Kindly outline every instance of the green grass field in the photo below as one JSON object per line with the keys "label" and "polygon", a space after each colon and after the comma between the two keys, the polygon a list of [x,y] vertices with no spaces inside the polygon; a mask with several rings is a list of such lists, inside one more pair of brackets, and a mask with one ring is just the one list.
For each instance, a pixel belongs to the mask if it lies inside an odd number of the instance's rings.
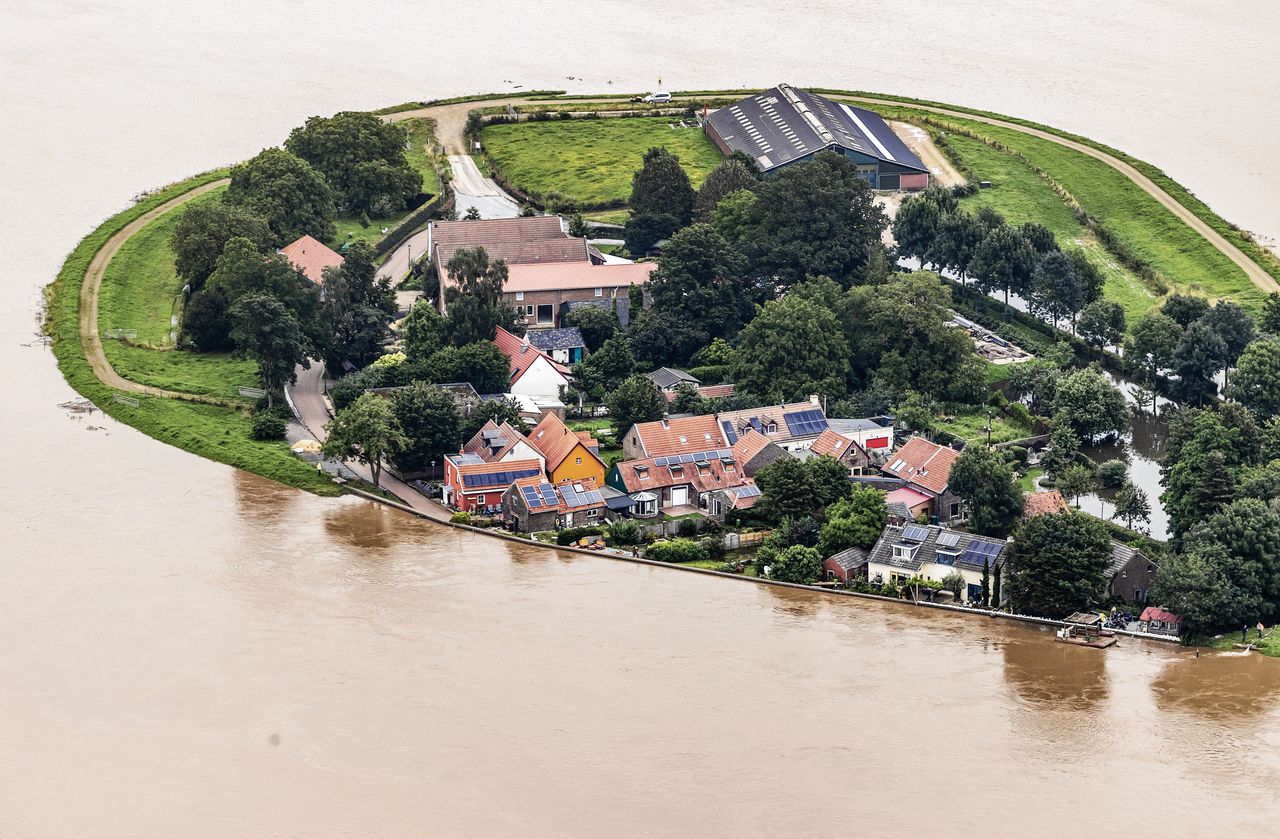
{"label": "green grass field", "polygon": [[1032,221],[1042,224],[1053,232],[1062,246],[1082,250],[1105,278],[1104,294],[1107,298],[1121,303],[1131,323],[1150,309],[1157,299],[1137,275],[1120,264],[1076,218],[1070,209],[1042,178],[1018,159],[974,139],[960,135],[950,135],[946,143],[965,166],[974,172],[979,179],[992,181],[994,188],[980,191],[964,200],[964,204],[972,209],[987,207],[997,210],[1011,223],[1016,224]]}
{"label": "green grass field", "polygon": [[[1035,207],[1046,214],[1045,223],[1057,232],[1063,222],[1061,210],[1050,209],[1039,188],[1019,196],[993,195],[1016,184],[1019,191],[1032,189],[1029,182],[1016,174],[1015,163],[1054,194],[1042,177],[1017,158],[993,148],[985,154],[977,149],[982,143],[954,132],[968,132],[996,142],[1021,155],[1070,193],[1089,214],[1159,273],[1173,291],[1229,298],[1255,310],[1265,297],[1234,263],[1130,180],[1102,161],[1044,139],[986,123],[903,108],[881,107],[883,113],[950,131],[946,142],[981,175],[983,171],[965,156],[970,155],[1004,183],[977,198],[1003,210],[1000,203],[1011,209]],[[1149,306],[1157,297],[1143,285],[1116,272],[1118,264],[1107,272],[1107,296],[1121,303],[1130,317],[1141,312],[1144,297]],[[1193,210],[1208,210],[1197,202]],[[996,157],[1004,157],[1008,162],[999,164]]]}
{"label": "green grass field", "polygon": [[678,155],[695,188],[723,158],[704,133],[695,128],[670,128],[671,119],[643,117],[497,124],[484,128],[483,140],[494,165],[511,184],[536,196],[555,191],[590,206],[629,199],[632,178],[648,148],[661,145]]}
{"label": "green grass field", "polygon": [[46,332],[51,336],[54,355],[63,374],[74,389],[112,417],[157,439],[195,454],[323,495],[340,495],[340,489],[306,463],[293,455],[284,442],[256,442],[249,438],[250,419],[244,410],[159,398],[141,398],[136,408],[112,401],[113,391],[97,379],[83,353],[78,330],[79,293],[86,270],[94,255],[112,235],[149,210],[193,188],[226,176],[226,170],[211,172],[165,188],[102,223],[79,243],[64,263],[53,283],[46,290]]}
{"label": "green grass field", "polygon": [[[987,442],[987,417],[984,408],[966,413],[940,418],[937,427],[942,430],[968,441]],[[991,435],[990,440],[992,444],[1021,439],[1032,435],[1030,428],[1017,424],[993,409],[991,421]]]}
{"label": "green grass field", "polygon": [[[203,395],[237,398],[237,387],[258,387],[254,364],[223,354],[202,354],[176,349],[170,337],[171,317],[180,317],[181,282],[175,271],[169,240],[181,216],[182,209],[155,219],[127,241],[106,268],[100,291],[99,322],[100,329],[129,328],[138,330],[135,341],[104,340],[104,354],[115,369],[126,378],[148,386]],[[191,205],[220,199],[221,189],[193,198]]]}

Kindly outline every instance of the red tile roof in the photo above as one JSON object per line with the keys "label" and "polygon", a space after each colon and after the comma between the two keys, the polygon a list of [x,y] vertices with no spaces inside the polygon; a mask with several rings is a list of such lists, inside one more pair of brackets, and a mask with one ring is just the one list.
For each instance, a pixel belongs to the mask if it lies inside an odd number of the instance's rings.
{"label": "red tile roof", "polygon": [[818,436],[814,433],[793,435],[784,415],[820,409],[813,403],[807,401],[732,411],[722,412],[717,417],[719,422],[729,422],[738,434],[742,434],[753,420],[766,428],[771,424],[775,426],[776,432],[767,436],[776,441],[787,441]]}
{"label": "red tile roof", "polygon": [[[543,263],[582,263],[589,266],[589,257],[585,240],[563,238],[530,242],[478,243],[474,245],[458,244],[444,244],[436,246],[434,256],[440,276],[444,276],[448,263],[459,250],[470,247],[483,247],[491,263],[502,259],[508,266]],[[451,284],[452,280],[446,277],[446,283]]]}
{"label": "red tile roof", "polygon": [[534,264],[509,263],[507,280],[504,286],[504,292],[527,292],[627,287],[647,283],[651,274],[656,268],[656,263],[624,263],[597,265],[588,262],[565,262]]}
{"label": "red tile roof", "polygon": [[[529,442],[525,435],[505,421],[500,427],[490,418],[473,437],[462,446],[462,452],[476,455],[488,462],[499,462],[520,442]],[[505,445],[495,452],[487,444],[483,436],[484,432],[499,432]]]}
{"label": "red tile roof", "polygon": [[637,424],[635,430],[640,439],[642,450],[648,458],[672,454],[691,453],[728,448],[713,414],[704,416],[682,417]]}
{"label": "red tile roof", "polygon": [[493,341],[508,360],[513,385],[529,369],[538,357],[544,358],[558,371],[567,378],[570,374],[569,369],[555,361],[548,355],[525,341],[502,328],[498,326]]}
{"label": "red tile roof", "polygon": [[889,456],[888,461],[882,468],[885,473],[898,477],[936,496],[942,494],[947,486],[952,465],[959,454],[956,450],[930,442],[921,437],[913,437],[900,449]]}
{"label": "red tile roof", "polygon": [[836,459],[843,458],[855,441],[838,434],[829,428],[823,431],[810,447],[810,451],[817,455],[828,455]]}
{"label": "red tile roof", "polygon": [[547,413],[528,436],[528,441],[546,457],[548,473],[555,471],[578,445],[583,445],[594,458],[599,459],[590,449],[599,447],[597,441],[588,434],[585,440],[571,430],[553,413]]}
{"label": "red tile roof", "polygon": [[674,486],[691,485],[699,493],[746,484],[749,480],[743,475],[741,466],[734,461],[730,461],[732,469],[726,469],[727,463],[714,458],[702,464],[693,462],[683,463],[675,467],[667,465],[656,465],[655,458],[621,462],[615,465],[627,492],[658,489]]}
{"label": "red tile roof", "polygon": [[886,494],[886,504],[901,503],[905,505],[908,509],[914,508],[923,503],[932,501],[932,497],[909,487],[901,487],[892,490]]}
{"label": "red tile roof", "polygon": [[1039,492],[1027,493],[1024,497],[1023,519],[1028,519],[1040,515],[1064,512],[1070,509],[1061,493],[1057,489]]}
{"label": "red tile roof", "polygon": [[749,427],[746,432],[742,434],[732,448],[733,455],[741,464],[746,464],[770,444],[770,440],[763,434]]}
{"label": "red tile roof", "polygon": [[477,220],[437,221],[431,223],[430,234],[432,245],[461,245],[465,247],[508,242],[528,242],[567,237],[560,216],[533,216],[501,219]]}
{"label": "red tile roof", "polygon": [[1177,624],[1181,622],[1181,617],[1162,608],[1153,606],[1149,606],[1144,609],[1139,618],[1140,621],[1158,621]]}
{"label": "red tile roof", "polygon": [[337,267],[343,263],[343,257],[310,235],[304,235],[280,249],[280,253],[286,257],[299,272],[318,285],[324,286],[323,269],[330,267]]}

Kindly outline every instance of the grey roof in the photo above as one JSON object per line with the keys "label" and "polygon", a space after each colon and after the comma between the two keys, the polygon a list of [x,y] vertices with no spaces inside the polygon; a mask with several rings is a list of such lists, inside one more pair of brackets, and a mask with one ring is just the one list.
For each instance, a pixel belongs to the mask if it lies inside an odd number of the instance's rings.
{"label": "grey roof", "polygon": [[629,296],[620,296],[612,299],[570,301],[565,304],[569,312],[585,307],[605,308],[615,310],[620,324],[624,328],[629,325],[629,312],[630,300]]}
{"label": "grey roof", "polygon": [[872,431],[890,428],[893,422],[891,417],[879,417],[875,418],[828,418],[828,426],[837,433],[846,435],[864,431]]}
{"label": "grey roof", "polygon": [[871,475],[855,475],[850,477],[851,482],[862,485],[868,486],[885,491],[890,491],[905,486],[906,482],[900,478],[887,476]]}
{"label": "grey roof", "polygon": [[1124,544],[1116,540],[1112,540],[1112,558],[1107,570],[1107,575],[1110,577],[1120,572],[1129,561],[1136,555],[1143,554],[1140,550]]}
{"label": "grey roof", "polygon": [[[933,562],[978,571],[982,571],[984,555],[993,567],[1001,562],[1003,550],[1006,544],[1004,540],[970,534],[936,525],[926,526],[909,524],[902,526],[888,525],[870,553],[869,562],[900,568],[915,573],[924,563]],[[896,558],[893,554],[893,545],[909,543],[903,537],[908,528],[912,528],[924,538],[910,558]],[[960,555],[952,562],[938,560],[938,539],[945,534],[952,536]]]}
{"label": "grey roof", "polygon": [[834,562],[845,571],[849,571],[867,564],[869,557],[869,553],[866,549],[858,547],[853,547],[833,555],[827,559]]}
{"label": "grey roof", "polygon": [[565,350],[586,347],[579,327],[564,327],[560,328],[531,330],[526,333],[526,337],[531,345],[542,351]]}
{"label": "grey roof", "polygon": [[907,522],[913,521],[914,519],[909,507],[903,502],[898,501],[887,504],[887,516],[900,518]]}
{"label": "grey roof", "polygon": [[928,170],[878,115],[868,111],[781,84],[776,87],[717,110],[708,117],[708,121],[719,137],[734,150],[744,151],[756,160],[763,172],[831,148],[839,148],[927,174]]}
{"label": "grey roof", "polygon": [[700,381],[686,372],[672,368],[662,367],[645,375],[654,382],[657,387],[664,390],[670,389],[683,382],[699,385]]}

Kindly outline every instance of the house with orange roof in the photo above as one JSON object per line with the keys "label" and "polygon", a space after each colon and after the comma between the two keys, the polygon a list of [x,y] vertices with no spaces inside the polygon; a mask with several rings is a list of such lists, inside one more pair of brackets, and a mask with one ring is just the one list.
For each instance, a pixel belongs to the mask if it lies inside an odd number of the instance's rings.
{"label": "house with orange roof", "polygon": [[551,482],[557,484],[568,481],[581,481],[589,479],[597,485],[603,485],[605,478],[605,466],[599,455],[599,443],[587,432],[573,432],[554,414],[546,414],[527,437],[529,443],[540,452],[545,461],[545,471]]}
{"label": "house with orange roof", "polygon": [[828,426],[828,422],[817,396],[806,402],[791,403],[725,412],[716,415],[717,422],[727,443],[731,446],[749,429],[754,429],[784,449],[793,452],[808,449]]}
{"label": "house with orange roof", "polygon": [[549,355],[535,347],[526,339],[517,336],[498,326],[493,341],[508,360],[511,378],[509,392],[518,395],[559,398],[563,388],[569,385],[571,377],[569,368],[553,360]]}
{"label": "house with orange roof", "polygon": [[[897,451],[890,455],[881,470],[884,474],[901,480],[906,488],[932,499],[930,514],[945,523],[963,522],[967,516],[961,499],[949,490],[949,475],[959,452],[949,447],[938,445],[918,436],[912,438]],[[914,511],[917,507],[907,503]]]}
{"label": "house with orange roof", "polygon": [[553,328],[561,325],[561,317],[571,309],[570,304],[591,301],[611,305],[619,298],[627,299],[631,285],[646,285],[657,263],[620,263],[598,264],[590,260],[508,264],[508,280],[504,283],[503,301],[518,310],[530,329]]}
{"label": "house with orange roof", "polygon": [[650,422],[634,424],[623,436],[622,447],[624,459],[635,460],[660,456],[730,448],[730,444],[726,442],[714,415],[703,415],[686,417],[672,417]]}
{"label": "house with orange roof", "polygon": [[808,449],[814,454],[829,456],[848,466],[851,475],[862,475],[871,465],[872,459],[869,453],[855,440],[840,434],[828,427],[818,437]]}
{"label": "house with orange roof", "polygon": [[664,510],[677,510],[684,512],[707,511],[711,495],[718,490],[741,486],[749,482],[729,449],[675,454],[615,463],[606,478],[607,485],[628,495],[631,500],[631,515],[643,518],[654,517]]}
{"label": "house with orange roof", "polygon": [[1024,494],[1024,503],[1022,519],[1029,519],[1039,515],[1069,512],[1069,507],[1061,492],[1056,490],[1033,492]]}
{"label": "house with orange roof", "polygon": [[304,235],[280,249],[279,253],[286,257],[295,268],[312,282],[323,288],[324,282],[324,269],[338,267],[344,262],[344,258],[318,240],[309,235]]}
{"label": "house with orange roof", "polygon": [[763,467],[782,457],[789,456],[787,452],[764,435],[749,428],[731,448],[734,460],[740,465],[745,476],[752,477]]}
{"label": "house with orange roof", "polygon": [[503,494],[509,486],[518,479],[543,475],[543,462],[535,458],[489,463],[476,454],[460,453],[445,456],[445,478],[442,487],[442,495],[444,504],[469,513],[490,515],[499,512]]}

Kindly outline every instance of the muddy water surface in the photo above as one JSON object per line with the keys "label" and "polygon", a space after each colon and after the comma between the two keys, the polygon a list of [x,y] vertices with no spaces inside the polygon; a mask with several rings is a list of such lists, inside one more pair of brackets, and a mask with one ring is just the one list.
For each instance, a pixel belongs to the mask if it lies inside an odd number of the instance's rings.
{"label": "muddy water surface", "polygon": [[[965,32],[939,74],[935,39],[885,39],[850,52],[850,30],[901,25],[901,4],[810,4],[801,12],[767,4],[605,4],[586,16],[576,4],[549,3],[515,26],[508,4],[314,4],[305,11],[271,4],[75,3],[6,2],[0,52],[0,205],[8,247],[0,266],[0,447],[9,456],[0,523],[0,834],[6,837],[447,836],[825,836],[839,832],[1006,836],[1157,823],[1162,836],[1269,836],[1280,809],[1263,791],[1280,783],[1280,666],[1270,660],[1189,654],[1177,647],[1128,641],[1104,653],[1058,646],[1045,631],[548,552],[443,530],[358,500],[320,500],[170,449],[98,415],[74,416],[57,406],[73,396],[35,335],[38,294],[74,241],[138,190],[254,153],[311,114],[521,84],[585,90],[696,86],[790,82],[873,88],[998,108],[1094,135],[1162,164],[1242,225],[1279,228],[1270,142],[1277,126],[1260,80],[1278,77],[1273,5],[1243,2],[1215,12],[1193,3],[1086,4],[1073,14],[1026,4],[921,3],[913,12],[933,34]],[[1206,146],[1242,164],[1226,170],[1195,165]]]}

